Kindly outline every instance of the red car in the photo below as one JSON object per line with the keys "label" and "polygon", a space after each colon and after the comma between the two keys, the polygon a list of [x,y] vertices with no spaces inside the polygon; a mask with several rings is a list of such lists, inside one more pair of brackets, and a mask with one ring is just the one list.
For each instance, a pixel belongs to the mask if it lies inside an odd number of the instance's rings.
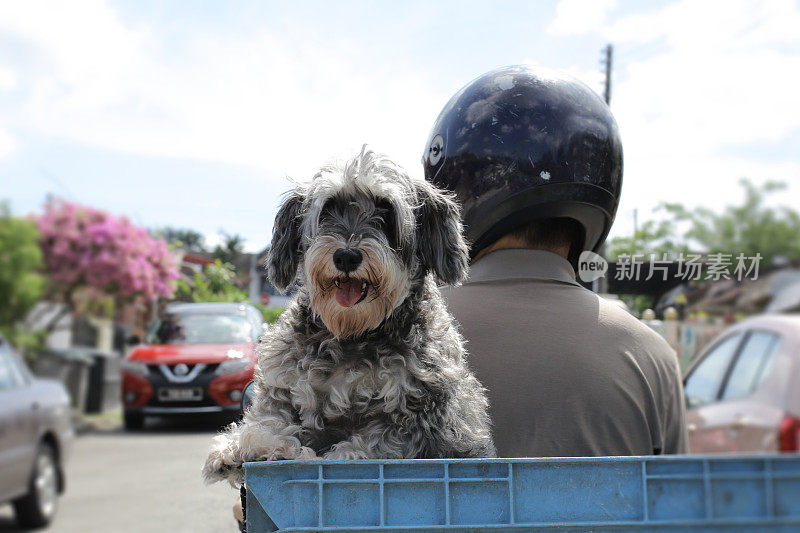
{"label": "red car", "polygon": [[122,366],[122,393],[125,427],[129,429],[142,429],[146,416],[182,415],[200,413],[238,412],[243,390],[252,379],[256,361],[255,346],[263,330],[263,315],[250,304],[230,303],[171,303],[150,328],[144,343],[136,347],[127,357]]}

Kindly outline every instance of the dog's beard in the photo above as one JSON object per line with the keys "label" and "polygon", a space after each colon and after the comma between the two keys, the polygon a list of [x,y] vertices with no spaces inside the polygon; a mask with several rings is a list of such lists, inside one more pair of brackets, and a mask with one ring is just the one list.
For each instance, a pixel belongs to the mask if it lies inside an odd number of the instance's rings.
{"label": "dog's beard", "polygon": [[[373,239],[363,239],[356,248],[363,254],[362,262],[355,271],[345,274],[334,267],[332,258],[335,251],[345,246],[344,242],[334,236],[323,236],[316,239],[306,252],[304,264],[306,281],[312,311],[321,318],[328,330],[337,338],[353,337],[378,327],[407,296],[410,289],[410,282],[408,273],[392,250]],[[337,301],[336,294],[344,284],[357,283],[356,287],[361,288],[366,281],[366,292],[356,304],[347,307]]]}

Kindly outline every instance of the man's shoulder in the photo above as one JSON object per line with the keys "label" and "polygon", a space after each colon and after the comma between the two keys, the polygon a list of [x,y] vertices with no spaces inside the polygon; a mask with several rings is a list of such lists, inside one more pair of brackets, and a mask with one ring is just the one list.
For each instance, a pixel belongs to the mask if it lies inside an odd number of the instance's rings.
{"label": "man's shoulder", "polygon": [[[590,320],[600,329],[594,329],[594,335],[600,334],[602,338],[615,340],[614,346],[634,346],[644,349],[636,352],[646,352],[659,359],[672,362],[676,357],[675,352],[661,335],[640,321],[618,304],[579,285],[550,280],[532,279],[511,279],[486,282],[467,282],[460,286],[443,286],[440,290],[451,312],[461,324],[470,324],[476,316],[482,321],[486,321],[485,312],[487,308],[504,308],[513,299],[516,307],[526,306],[538,311],[547,310],[549,316],[572,320]],[[535,323],[530,330],[537,329]]]}
{"label": "man's shoulder", "polygon": [[621,338],[628,337],[640,345],[647,346],[650,353],[658,358],[663,358],[670,362],[677,358],[674,350],[660,334],[640,321],[629,312],[614,302],[596,295],[599,302],[598,310],[600,323],[613,330],[614,334]]}

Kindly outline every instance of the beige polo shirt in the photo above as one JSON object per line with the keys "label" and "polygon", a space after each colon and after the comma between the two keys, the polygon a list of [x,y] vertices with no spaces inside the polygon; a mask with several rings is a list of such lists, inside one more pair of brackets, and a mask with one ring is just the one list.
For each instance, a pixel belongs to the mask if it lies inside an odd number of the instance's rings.
{"label": "beige polo shirt", "polygon": [[443,294],[467,341],[469,365],[488,391],[495,440],[499,457],[644,455],[666,453],[687,453],[683,391],[677,356],[664,339],[626,312],[579,285],[569,261],[556,254],[541,250],[514,250],[491,252],[472,265],[467,281],[461,287],[444,287]]}

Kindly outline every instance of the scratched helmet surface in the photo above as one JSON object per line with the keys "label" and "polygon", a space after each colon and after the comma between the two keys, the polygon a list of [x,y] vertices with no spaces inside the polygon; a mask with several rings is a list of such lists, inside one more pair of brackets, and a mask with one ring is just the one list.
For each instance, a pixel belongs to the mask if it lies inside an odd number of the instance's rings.
{"label": "scratched helmet surface", "polygon": [[617,125],[606,103],[586,85],[569,75],[538,67],[510,66],[490,71],[466,85],[450,99],[434,123],[423,153],[424,176],[439,187],[453,191],[461,204],[466,236],[470,243],[472,256],[507,233],[536,219],[562,217],[576,219],[585,230],[582,242],[574,243],[571,256],[584,250],[597,250],[604,241],[613,222],[619,202],[622,183],[622,147]]}

